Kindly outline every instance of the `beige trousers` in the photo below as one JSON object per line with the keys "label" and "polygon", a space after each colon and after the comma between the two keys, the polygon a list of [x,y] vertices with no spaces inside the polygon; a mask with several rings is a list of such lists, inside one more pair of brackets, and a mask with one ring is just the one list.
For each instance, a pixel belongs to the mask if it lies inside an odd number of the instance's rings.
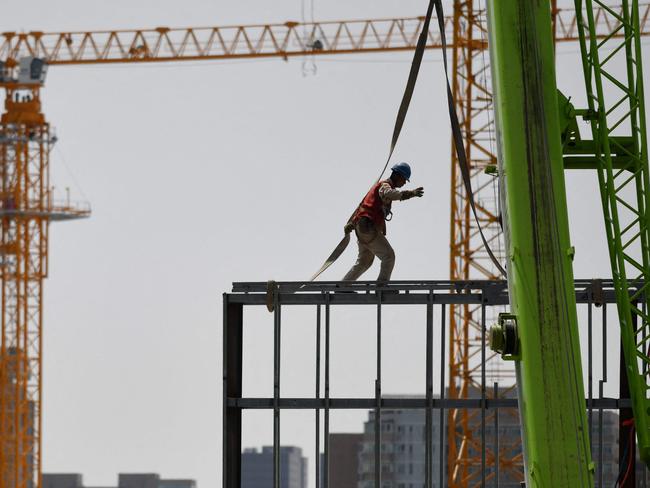
{"label": "beige trousers", "polygon": [[379,282],[385,282],[389,281],[395,264],[395,254],[393,249],[383,234],[376,226],[373,222],[366,218],[361,218],[355,227],[356,234],[358,239],[358,254],[357,261],[343,278],[343,281],[353,281],[358,279],[372,265],[375,255],[381,262],[380,272],[377,280]]}

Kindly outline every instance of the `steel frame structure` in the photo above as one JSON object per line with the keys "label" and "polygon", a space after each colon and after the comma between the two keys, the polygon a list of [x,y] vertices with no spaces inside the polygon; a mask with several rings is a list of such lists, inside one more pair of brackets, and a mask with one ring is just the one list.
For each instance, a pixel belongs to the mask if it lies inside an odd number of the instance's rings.
{"label": "steel frame structure", "polygon": [[[498,382],[488,382],[487,367],[480,368],[479,398],[452,398],[446,395],[447,379],[446,338],[451,328],[451,320],[447,320],[445,312],[449,307],[466,304],[479,307],[481,325],[481,358],[486,359],[488,352],[486,345],[486,321],[490,309],[508,304],[507,284],[502,281],[480,281],[454,282],[446,281],[393,282],[387,287],[379,289],[373,281],[342,285],[338,282],[307,283],[303,282],[278,283],[270,296],[267,283],[234,283],[232,293],[223,294],[223,488],[239,488],[241,480],[242,413],[247,410],[273,410],[274,488],[280,487],[279,453],[281,412],[293,409],[314,410],[315,454],[318,461],[323,446],[323,464],[317,463],[316,488],[328,488],[329,432],[330,411],[337,409],[374,409],[375,428],[374,457],[375,487],[380,488],[382,468],[380,418],[383,409],[417,409],[425,411],[425,470],[426,488],[444,486],[445,476],[443,469],[436,473],[432,472],[431,431],[433,415],[438,415],[442,427],[449,411],[470,410],[478,417],[478,442],[481,473],[478,482],[483,486],[499,487],[499,483],[517,481],[516,474],[501,471],[500,457],[507,449],[499,438],[499,411],[517,409],[517,398],[499,398],[489,392],[499,389]],[[376,308],[376,373],[374,398],[330,398],[330,346],[331,308],[346,306],[370,306]],[[383,305],[419,306],[426,329],[426,375],[423,379],[425,392],[424,398],[402,397],[382,398],[382,309]],[[608,365],[615,362],[608,359],[608,304],[616,303],[617,293],[613,281],[593,280],[576,280],[575,285],[577,303],[586,308],[588,384],[586,402],[590,432],[603,432],[603,410],[630,408],[630,399],[604,398],[604,387],[608,381]],[[314,326],[316,331],[315,356],[316,391],[313,398],[285,398],[280,395],[281,376],[282,309],[295,306],[312,307],[315,312]],[[264,305],[273,303],[273,398],[242,397],[242,378],[246,352],[243,348],[244,308]],[[594,398],[594,335],[599,324],[593,324],[600,314],[601,327],[602,369],[598,384],[598,396]],[[603,487],[603,435],[598,435],[598,444],[591,444],[595,456],[597,486]],[[440,337],[441,348],[438,355],[433,348],[433,335]],[[440,378],[440,389],[435,399],[433,389],[434,375]],[[444,449],[437,453],[441,467],[445,467]],[[440,443],[444,445],[445,428],[440,428]],[[434,307],[441,321],[434,321]],[[323,471],[323,484],[320,483],[319,469]],[[635,293],[643,288],[642,284],[630,292]],[[486,433],[491,427],[494,434],[488,437]],[[595,307],[601,307],[601,314],[595,312]],[[321,438],[321,419],[324,433]],[[385,293],[388,288],[394,293]]]}
{"label": "steel frame structure", "polygon": [[[504,247],[501,227],[496,177],[486,172],[486,168],[497,165],[493,104],[490,82],[490,68],[487,52],[487,24],[485,6],[479,7],[479,0],[454,1],[453,42],[453,77],[452,90],[464,139],[479,220],[487,241],[499,261],[504,262]],[[485,358],[481,355],[482,343],[481,305],[464,304],[450,306],[449,371],[449,397],[459,399],[467,399],[472,389],[478,387],[481,381],[481,371],[485,371],[490,381],[502,382],[507,380],[514,387],[514,369],[509,365],[504,366],[499,356],[490,351]],[[495,279],[501,278],[485,249],[471,210],[453,141],[451,152],[450,257],[450,280]],[[465,409],[451,409],[448,415],[448,484],[452,488],[474,486],[481,480],[482,459],[478,431],[481,421],[477,411]],[[512,458],[500,457],[502,470],[522,474],[523,468],[520,450],[512,447],[507,451],[516,453]],[[484,358],[487,362],[483,368],[481,363]]]}
{"label": "steel frame structure", "polygon": [[0,488],[33,488],[40,485],[41,455],[41,421],[42,315],[43,281],[47,276],[48,260],[49,221],[73,219],[88,216],[89,210],[53,200],[49,177],[49,154],[54,141],[49,126],[41,112],[39,87],[13,85],[6,86],[7,96],[4,113],[0,120],[0,237],[1,315],[0,372]]}
{"label": "steel frame structure", "polygon": [[[630,393],[633,403],[634,419],[641,459],[650,464],[650,402],[647,377],[650,366],[650,352],[647,343],[650,338],[650,319],[646,289],[650,275],[650,172],[648,164],[648,144],[642,71],[641,27],[644,14],[637,0],[622,0],[620,9],[604,9],[600,14],[622,37],[607,36],[601,39],[594,35],[598,18],[594,13],[594,6],[602,7],[601,0],[576,0],[577,21],[587,94],[587,109],[578,111],[590,125],[592,140],[591,150],[583,151],[594,160],[598,176],[613,278],[617,295],[618,311]],[[628,289],[638,283],[646,283],[636,292],[630,293]],[[578,133],[573,144],[579,148],[584,145]],[[622,66],[626,73],[622,76],[615,75]]]}

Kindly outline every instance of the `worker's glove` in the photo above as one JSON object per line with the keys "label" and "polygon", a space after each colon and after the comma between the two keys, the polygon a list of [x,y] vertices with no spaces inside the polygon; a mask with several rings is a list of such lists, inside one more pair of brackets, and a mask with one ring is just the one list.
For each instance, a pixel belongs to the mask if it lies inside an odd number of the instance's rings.
{"label": "worker's glove", "polygon": [[354,225],[352,222],[349,222],[345,224],[344,228],[344,232],[345,234],[349,234],[353,231],[355,226]]}
{"label": "worker's glove", "polygon": [[407,200],[414,197],[422,197],[424,192],[423,187],[419,187],[413,190],[406,190],[402,192],[401,197],[402,200]]}

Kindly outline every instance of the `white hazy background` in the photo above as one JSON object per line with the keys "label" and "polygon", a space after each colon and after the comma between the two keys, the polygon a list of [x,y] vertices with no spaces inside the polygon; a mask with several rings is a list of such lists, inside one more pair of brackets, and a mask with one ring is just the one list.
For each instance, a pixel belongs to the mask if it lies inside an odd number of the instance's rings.
{"label": "white hazy background", "polygon": [[[73,198],[89,200],[94,210],[91,219],[51,226],[50,276],[45,285],[44,324],[44,472],[83,472],[86,485],[115,485],[117,472],[158,472],[164,477],[194,477],[202,488],[219,486],[221,478],[221,294],[230,290],[232,281],[303,280],[312,274],[341,236],[342,225],[383,164],[409,68],[411,53],[317,57],[317,75],[303,77],[302,59],[176,63],[51,68],[42,95],[45,113],[60,137],[52,156],[52,179],[58,190],[70,187]],[[394,279],[443,279],[448,278],[450,138],[440,51],[428,51],[394,161],[407,160],[413,165],[413,184],[425,186],[425,198],[398,204],[388,234],[398,256]],[[179,1],[160,0],[56,1],[38,0],[6,4],[0,22],[0,31],[51,31],[245,24],[301,20],[301,0]],[[332,396],[373,396],[374,362],[373,309],[332,312]],[[389,307],[385,313],[383,393],[424,393],[424,310],[400,311]],[[566,173],[577,278],[610,276],[595,174]],[[313,395],[314,311],[283,311],[283,395]],[[268,396],[272,393],[271,316],[261,309],[246,312],[246,342],[245,395]],[[366,0],[354,2],[314,0],[316,20],[420,16],[426,10],[426,0]],[[577,43],[558,48],[558,83],[578,107],[585,98]],[[310,483],[313,487],[312,411],[283,414],[283,444],[299,444],[310,458]],[[271,443],[271,413],[246,413],[243,445],[250,447]],[[360,431],[366,412],[333,412],[333,431]],[[339,279],[356,258],[353,245],[322,279]],[[613,336],[609,353],[613,358],[619,351]],[[617,385],[610,381],[607,394],[616,395]],[[377,264],[366,277],[371,280],[377,274]]]}

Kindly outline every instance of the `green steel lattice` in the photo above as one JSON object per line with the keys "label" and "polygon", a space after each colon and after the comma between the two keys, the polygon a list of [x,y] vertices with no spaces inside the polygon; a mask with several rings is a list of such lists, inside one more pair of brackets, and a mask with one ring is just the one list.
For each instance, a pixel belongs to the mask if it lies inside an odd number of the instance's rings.
{"label": "green steel lattice", "polygon": [[[643,90],[642,57],[638,1],[623,0],[619,6],[606,5],[598,0],[576,0],[575,4],[587,94],[588,109],[585,119],[589,121],[594,142],[596,162],[613,278],[615,285],[622,343],[629,382],[640,454],[647,465],[650,461],[650,400],[648,396],[648,375],[650,371],[650,316],[648,312],[648,288],[650,284],[649,220],[650,188]],[[597,22],[604,20],[615,26],[610,35],[600,39],[595,35]],[[613,154],[624,155],[626,162],[624,169],[614,169]],[[633,293],[628,291],[630,286],[639,288]],[[622,69],[626,70],[624,76],[616,76]]]}

